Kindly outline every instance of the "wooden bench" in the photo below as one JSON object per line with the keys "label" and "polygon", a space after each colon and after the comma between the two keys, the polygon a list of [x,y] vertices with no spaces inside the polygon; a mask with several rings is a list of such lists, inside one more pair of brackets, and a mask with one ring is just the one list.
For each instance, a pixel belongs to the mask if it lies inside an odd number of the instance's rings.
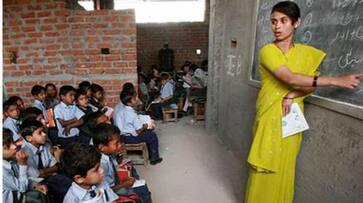
{"label": "wooden bench", "polygon": [[178,110],[176,109],[164,109],[162,110],[163,114],[163,120],[164,122],[177,121],[178,115]]}
{"label": "wooden bench", "polygon": [[[143,143],[131,144],[125,144],[125,155],[131,160],[133,164],[147,165],[149,160],[149,156],[147,147],[146,143],[142,142]],[[139,158],[135,158],[135,156],[132,156],[128,155],[128,151],[141,151],[142,155],[138,157],[141,157]]]}
{"label": "wooden bench", "polygon": [[193,107],[194,117],[196,120],[204,120],[205,118],[205,101],[200,101],[196,100],[191,103],[193,103]]}

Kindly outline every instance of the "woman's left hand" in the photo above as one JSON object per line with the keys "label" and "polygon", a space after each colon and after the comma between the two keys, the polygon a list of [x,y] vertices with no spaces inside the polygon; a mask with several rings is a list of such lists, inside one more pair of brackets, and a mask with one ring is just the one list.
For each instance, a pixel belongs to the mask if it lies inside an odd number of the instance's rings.
{"label": "woman's left hand", "polygon": [[282,103],[282,110],[283,116],[286,116],[290,111],[291,106],[293,102],[293,98],[283,98]]}

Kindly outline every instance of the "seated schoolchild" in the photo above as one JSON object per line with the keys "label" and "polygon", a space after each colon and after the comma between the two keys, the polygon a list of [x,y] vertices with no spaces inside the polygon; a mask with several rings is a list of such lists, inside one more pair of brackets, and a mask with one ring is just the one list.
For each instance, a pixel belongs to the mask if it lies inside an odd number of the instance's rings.
{"label": "seated schoolchild", "polygon": [[36,120],[25,120],[22,124],[20,128],[22,137],[27,141],[23,147],[23,150],[29,155],[28,162],[28,166],[32,167],[28,169],[28,174],[32,177],[36,177],[46,178],[56,174],[58,169],[57,161],[50,151],[50,146],[46,145],[47,136],[44,130],[42,123]]}
{"label": "seated schoolchild", "polygon": [[64,167],[66,174],[74,181],[66,194],[64,198],[63,203],[75,203],[88,201],[93,202],[113,202],[118,199],[118,197],[107,184],[103,182],[103,170],[100,164],[101,154],[93,147],[85,144],[79,143],[73,143],[64,151],[63,162]]}
{"label": "seated schoolchild", "polygon": [[83,82],[79,83],[78,88],[79,89],[86,91],[87,93],[88,98],[91,98],[92,96],[92,92],[90,88],[91,87],[91,83],[88,81],[81,81]]}
{"label": "seated schoolchild", "polygon": [[120,113],[120,122],[116,123],[116,126],[120,129],[122,134],[124,135],[124,139],[125,143],[138,143],[145,142],[148,148],[150,159],[150,163],[153,165],[161,162],[162,160],[159,155],[159,145],[158,138],[153,129],[155,126],[144,123],[141,121],[134,108],[136,108],[137,104],[137,95],[135,92],[132,94],[125,92],[122,96],[122,103],[126,106]]}
{"label": "seated schoolchild", "polygon": [[57,90],[56,86],[52,83],[49,83],[45,85],[45,91],[46,95],[44,103],[45,103],[46,109],[54,108],[59,102],[59,99],[57,97]]}
{"label": "seated schoolchild", "polygon": [[17,96],[11,96],[8,100],[12,103],[16,103],[20,113],[21,114],[25,108],[23,100],[22,101],[21,97]]}
{"label": "seated schoolchild", "polygon": [[56,125],[58,129],[58,134],[57,143],[64,149],[69,143],[74,142],[78,140],[79,132],[78,127],[83,124],[83,119],[84,113],[80,110],[74,105],[75,95],[75,89],[71,86],[65,85],[60,88],[60,96],[61,102],[55,106],[54,111],[54,116],[56,121]]}
{"label": "seated schoolchild", "polygon": [[104,179],[117,194],[122,195],[127,195],[134,192],[141,198],[142,202],[146,203],[150,202],[151,198],[151,194],[149,190],[146,185],[144,185],[137,187],[132,187],[136,179],[131,176],[124,180],[120,180],[118,176],[117,171],[118,165],[117,158],[123,150],[122,148],[123,140],[120,135],[120,131],[117,127],[110,124],[100,124],[95,127],[93,137],[94,145],[101,153],[101,166],[104,171]]}
{"label": "seated schoolchild", "polygon": [[152,102],[151,107],[152,114],[155,119],[162,119],[162,108],[172,108],[176,109],[177,107],[175,103],[173,98],[174,94],[174,83],[169,74],[167,73],[162,73],[161,76],[161,83],[162,85],[160,91],[160,96],[158,97]]}
{"label": "seated schoolchild", "polygon": [[135,88],[133,84],[128,82],[129,83],[124,83],[123,88],[122,86],[122,91],[120,93],[120,100],[116,106],[115,106],[113,114],[113,122],[115,123],[119,123],[119,115],[121,111],[125,106],[122,102],[122,96],[123,92],[135,92]]}
{"label": "seated schoolchild", "polygon": [[[4,128],[2,137],[3,145],[3,202],[12,203],[22,202],[22,194],[29,190],[29,182],[27,173],[28,163],[28,155],[24,151],[18,150],[18,146],[14,143],[13,138],[12,132],[8,129]],[[40,184],[36,184],[35,187],[36,190],[45,194],[47,193],[47,186]]]}
{"label": "seated schoolchild", "polygon": [[93,111],[101,111],[104,107],[103,103],[102,103],[104,95],[104,91],[103,87],[97,84],[93,83],[94,84],[91,84],[90,88],[92,95],[89,99],[89,104],[93,109]]}
{"label": "seated schoolchild", "polygon": [[89,106],[89,99],[87,95],[87,91],[86,91],[82,89],[77,89],[75,97],[76,105],[85,115],[87,115],[93,112],[92,108],[93,107]]}
{"label": "seated schoolchild", "polygon": [[19,113],[20,113],[16,103],[15,103],[12,101],[8,100],[4,102],[3,107],[4,114],[6,117],[5,121],[4,119],[3,127],[11,130],[13,134],[13,141],[17,141],[19,139],[23,140],[20,134],[20,130],[19,128],[20,124],[19,117]]}
{"label": "seated schoolchild", "polygon": [[106,115],[101,112],[97,111],[99,112],[93,112],[83,117],[84,122],[82,126],[81,125],[79,129],[80,131],[80,135],[84,141],[81,142],[92,145],[93,145],[93,141],[92,141],[94,129],[95,127],[96,126],[101,123],[111,123]]}
{"label": "seated schoolchild", "polygon": [[35,107],[27,107],[23,112],[21,116],[21,120],[23,121],[28,120],[36,120],[41,122],[46,129],[46,123],[44,117],[44,116],[41,110]]}
{"label": "seated schoolchild", "polygon": [[45,96],[46,98],[45,92],[45,88],[42,86],[38,85],[34,85],[31,90],[31,93],[34,99],[35,99],[33,104],[32,105],[32,106],[37,108],[41,110],[43,113],[44,117],[46,121],[47,122],[48,122],[47,115],[48,117],[46,107],[44,101],[45,103]]}

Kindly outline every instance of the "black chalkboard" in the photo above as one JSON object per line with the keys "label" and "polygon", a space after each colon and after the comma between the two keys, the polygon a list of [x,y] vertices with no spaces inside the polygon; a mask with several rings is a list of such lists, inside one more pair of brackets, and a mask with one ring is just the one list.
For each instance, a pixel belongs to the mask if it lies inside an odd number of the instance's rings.
{"label": "black chalkboard", "polygon": [[[352,73],[363,72],[363,0],[295,0],[301,9],[302,21],[300,28],[296,31],[295,42],[307,44],[325,51],[327,55],[323,63],[320,67],[321,75],[329,76]],[[258,64],[258,53],[261,47],[265,44],[273,41],[273,36],[271,30],[270,13],[273,5],[279,1],[276,0],[260,0],[258,7],[254,58],[253,67],[251,73],[251,79],[259,81]],[[323,97],[359,106],[363,106],[363,83],[357,90],[350,90],[335,88],[318,88],[313,94]]]}

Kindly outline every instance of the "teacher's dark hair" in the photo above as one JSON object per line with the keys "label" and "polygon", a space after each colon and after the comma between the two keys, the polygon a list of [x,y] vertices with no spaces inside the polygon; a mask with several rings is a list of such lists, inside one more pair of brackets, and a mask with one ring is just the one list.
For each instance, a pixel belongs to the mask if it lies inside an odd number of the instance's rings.
{"label": "teacher's dark hair", "polygon": [[286,15],[291,19],[292,23],[295,23],[301,17],[300,12],[300,10],[298,6],[295,2],[287,1],[283,1],[274,5],[272,9],[271,14],[276,11],[279,12],[280,12]]}

